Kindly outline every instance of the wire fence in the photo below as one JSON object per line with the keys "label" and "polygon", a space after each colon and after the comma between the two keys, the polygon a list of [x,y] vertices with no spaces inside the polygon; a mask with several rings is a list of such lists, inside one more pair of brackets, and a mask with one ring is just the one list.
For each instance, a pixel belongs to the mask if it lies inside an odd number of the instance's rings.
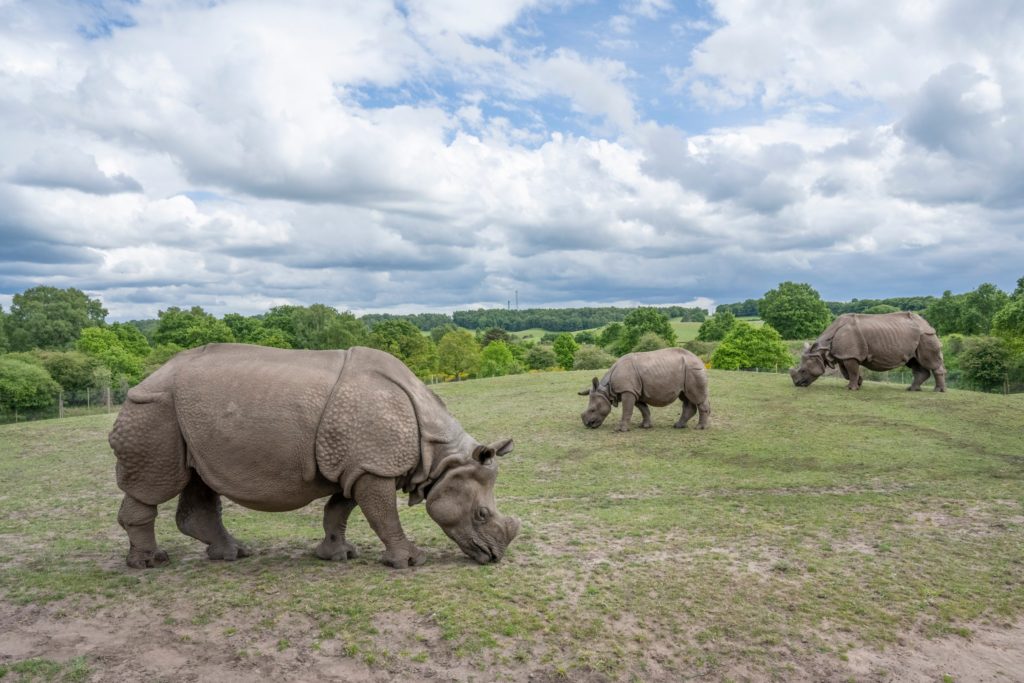
{"label": "wire fence", "polygon": [[8,424],[28,421],[82,416],[117,412],[123,402],[129,388],[126,383],[116,387],[96,387],[74,392],[61,391],[54,395],[51,402],[47,406],[33,409],[17,409],[6,406],[0,400],[0,424]]}

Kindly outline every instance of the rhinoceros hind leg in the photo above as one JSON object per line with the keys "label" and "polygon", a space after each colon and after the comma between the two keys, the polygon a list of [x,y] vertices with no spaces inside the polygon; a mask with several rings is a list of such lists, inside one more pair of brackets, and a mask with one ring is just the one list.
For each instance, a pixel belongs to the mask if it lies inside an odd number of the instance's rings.
{"label": "rhinoceros hind leg", "polygon": [[169,560],[167,553],[158,547],[155,536],[154,524],[157,514],[157,506],[144,503],[126,494],[123,499],[117,518],[119,523],[129,536],[130,547],[126,560],[127,566],[138,569],[156,567],[166,564]]}
{"label": "rhinoceros hind leg", "polygon": [[859,363],[856,359],[844,359],[839,361],[842,375],[849,380],[847,388],[850,390],[859,390],[863,382],[863,379],[860,374]]}
{"label": "rhinoceros hind leg", "polygon": [[651,413],[647,404],[639,401],[635,404],[642,414],[642,422],[640,427],[644,429],[648,429],[652,428]]}
{"label": "rhinoceros hind leg", "polygon": [[331,496],[324,509],[323,525],[325,532],[325,537],[315,550],[316,556],[324,560],[337,561],[357,558],[358,553],[355,547],[346,540],[347,521],[351,512],[357,506],[355,501],[346,498],[339,493]]}
{"label": "rhinoceros hind leg", "polygon": [[176,523],[181,532],[207,544],[207,554],[210,559],[230,561],[251,555],[251,551],[236,540],[224,527],[222,521],[222,509],[220,496],[207,485],[193,469],[191,478],[180,495],[176,515]]}
{"label": "rhinoceros hind leg", "polygon": [[683,409],[680,418],[673,426],[678,429],[686,428],[688,422],[697,412],[697,407],[684,396],[680,396],[683,403]]}
{"label": "rhinoceros hind leg", "polygon": [[709,401],[703,401],[698,407],[700,416],[696,428],[702,430],[708,428],[708,421],[711,411]]}
{"label": "rhinoceros hind leg", "polygon": [[393,479],[365,473],[355,482],[353,490],[356,501],[374,532],[386,546],[381,561],[390,567],[401,568],[423,564],[426,558],[426,554],[406,537],[400,523],[396,503],[396,485]]}
{"label": "rhinoceros hind leg", "polygon": [[940,368],[932,371],[934,376],[935,382],[934,392],[946,392],[946,385],[945,381],[946,373],[944,366],[940,366]]}
{"label": "rhinoceros hind leg", "polygon": [[[909,391],[921,391],[921,385],[930,377],[931,373],[928,369],[923,367],[916,359],[911,359],[906,365],[911,368],[913,375],[913,380],[911,384],[907,389]],[[938,387],[938,379],[936,384]]]}

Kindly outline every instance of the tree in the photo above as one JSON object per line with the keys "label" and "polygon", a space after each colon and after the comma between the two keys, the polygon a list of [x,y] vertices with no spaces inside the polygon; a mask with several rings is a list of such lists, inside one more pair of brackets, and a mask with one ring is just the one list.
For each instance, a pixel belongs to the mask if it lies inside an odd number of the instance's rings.
{"label": "tree", "polygon": [[492,377],[501,376],[518,372],[518,366],[507,344],[501,340],[492,342],[482,349],[480,359],[479,376],[484,377]]}
{"label": "tree", "polygon": [[3,311],[3,307],[0,305],[0,354],[7,352],[8,345],[4,321],[6,316]]}
{"label": "tree", "polygon": [[151,349],[150,345],[144,334],[136,327],[130,324],[114,323],[108,327],[115,333],[123,348],[132,354],[141,358],[146,356],[150,353]]}
{"label": "tree", "polygon": [[606,326],[600,333],[597,344],[606,349],[617,346],[618,343],[624,332],[624,326],[619,322],[613,322]]}
{"label": "tree", "polygon": [[574,335],[574,339],[577,343],[582,345],[587,344],[594,345],[598,343],[598,336],[593,331],[587,330],[578,332]]}
{"label": "tree", "polygon": [[940,335],[958,333],[970,336],[987,334],[991,331],[996,314],[1011,301],[1010,297],[995,286],[986,282],[973,291],[958,295],[954,295],[947,289],[941,298],[931,303],[922,314]]}
{"label": "tree", "polygon": [[776,330],[767,323],[758,327],[744,321],[737,321],[725,338],[712,353],[711,366],[717,369],[735,370],[742,369],[789,367],[793,363],[793,359]]}
{"label": "tree", "polygon": [[164,311],[158,311],[159,322],[154,333],[154,341],[158,344],[175,344],[183,348],[194,348],[208,343],[236,341],[226,322],[217,319],[211,314],[206,312],[198,305],[186,311],[178,307],[171,307]]}
{"label": "tree", "polygon": [[650,307],[638,307],[627,314],[623,321],[623,333],[617,345],[620,355],[628,352],[634,348],[645,333],[652,332],[664,339],[666,346],[674,346],[676,342],[676,335],[667,316],[656,308]]}
{"label": "tree", "polygon": [[46,286],[38,286],[13,296],[10,312],[4,319],[9,348],[15,351],[25,351],[35,348],[50,350],[65,350],[75,343],[84,328],[103,325],[107,312],[98,299],[91,299],[82,291],[74,288],[62,289]]}
{"label": "tree", "polygon": [[994,337],[979,337],[965,340],[963,350],[959,357],[959,363],[964,379],[984,390],[990,391],[1001,386],[1006,379],[1011,365],[1012,354],[1004,340]]}
{"label": "tree", "polygon": [[404,319],[395,318],[386,320],[375,326],[369,338],[370,346],[390,353],[401,360],[418,376],[422,378],[428,377],[435,371],[437,363],[436,350],[429,337],[425,336],[416,326]]}
{"label": "tree", "polygon": [[546,370],[556,366],[558,362],[557,357],[551,347],[546,345],[537,345],[530,349],[526,356],[525,360],[528,367],[535,370]]}
{"label": "tree", "polygon": [[93,327],[83,330],[81,336],[76,343],[77,350],[91,357],[110,370],[113,384],[123,379],[133,383],[141,380],[143,373],[143,361],[146,356],[139,356],[134,354],[124,346],[116,333],[110,328]]}
{"label": "tree", "polygon": [[92,386],[93,373],[98,361],[79,351],[60,352],[56,351],[42,351],[37,354],[48,373],[60,386],[65,392],[76,392],[83,391]]}
{"label": "tree", "polygon": [[165,344],[154,347],[143,362],[143,376],[147,377],[158,369],[175,355],[184,349],[174,344]]}
{"label": "tree", "polygon": [[633,352],[644,352],[658,350],[668,347],[665,340],[658,335],[652,332],[648,332],[641,336],[637,343],[631,350]]}
{"label": "tree", "polygon": [[462,376],[476,371],[480,362],[480,349],[474,336],[470,331],[454,328],[442,337],[437,347],[439,369],[446,374],[454,375],[457,381],[461,380]]}
{"label": "tree", "polygon": [[899,312],[900,309],[894,306],[886,304],[879,304],[866,308],[862,313],[869,314],[881,314]]}
{"label": "tree", "polygon": [[577,352],[575,356],[573,369],[578,370],[591,370],[609,368],[615,363],[615,357],[599,347],[591,345],[583,345]]}
{"label": "tree", "polygon": [[573,368],[574,358],[576,351],[580,348],[571,335],[567,333],[561,333],[555,339],[553,345],[553,350],[558,360],[558,364],[564,369],[569,370]]}
{"label": "tree", "polygon": [[499,327],[491,327],[485,331],[481,337],[480,342],[481,347],[485,347],[495,341],[501,341],[509,344],[513,342],[513,338],[511,334],[505,330]]}
{"label": "tree", "polygon": [[340,313],[332,307],[321,304],[314,304],[308,307],[298,307],[292,311],[292,322],[296,348],[311,349],[344,349],[367,343],[369,332],[365,324],[349,312]]}
{"label": "tree", "polygon": [[777,330],[783,339],[810,339],[818,336],[831,322],[832,316],[828,308],[821,299],[819,293],[806,283],[795,283],[786,281],[779,284],[778,288],[766,292],[758,307],[763,320]]}
{"label": "tree", "polygon": [[229,313],[224,315],[222,319],[225,324],[231,331],[233,337],[236,342],[252,344],[266,329],[262,319],[256,316],[245,316],[235,313]]}
{"label": "tree", "polygon": [[0,406],[16,411],[43,408],[53,404],[60,389],[59,385],[54,381],[43,367],[6,356],[0,358]]}
{"label": "tree", "polygon": [[443,337],[450,332],[460,329],[449,321],[430,330],[430,335],[432,340],[435,344],[439,344]]}
{"label": "tree", "polygon": [[730,310],[717,310],[715,314],[704,321],[699,328],[696,339],[700,341],[720,341],[725,337],[737,320],[735,316]]}
{"label": "tree", "polygon": [[1018,291],[1010,301],[1005,304],[993,318],[992,325],[993,334],[1002,338],[1008,343],[1015,347],[1024,347],[1024,291],[1022,287],[1024,283],[1024,277],[1018,282]]}

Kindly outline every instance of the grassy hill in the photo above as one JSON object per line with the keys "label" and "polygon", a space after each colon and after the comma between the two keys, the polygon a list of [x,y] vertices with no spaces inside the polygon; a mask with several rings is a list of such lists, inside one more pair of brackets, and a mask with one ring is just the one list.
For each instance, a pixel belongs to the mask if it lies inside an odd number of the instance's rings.
{"label": "grassy hill", "polygon": [[[709,431],[672,430],[678,409],[654,409],[654,429],[614,434],[611,419],[599,430],[585,430],[578,417],[586,399],[575,395],[593,373],[523,375],[437,386],[455,416],[481,441],[513,435],[516,450],[502,462],[497,494],[500,511],[521,517],[524,529],[500,565],[472,565],[429,519],[422,506],[400,509],[405,530],[429,555],[424,567],[393,572],[377,563],[382,546],[357,511],[348,528],[362,556],[345,564],[323,563],[310,553],[322,536],[319,503],[292,513],[258,513],[225,503],[227,528],[256,549],[256,556],[234,563],[210,563],[200,544],[175,530],[173,505],[161,506],[157,535],[173,561],[168,567],[138,573],[122,565],[127,542],[115,519],[120,499],[106,438],[112,415],[0,426],[0,628],[29,643],[0,667],[39,666],[141,675],[155,672],[200,675],[210,666],[273,677],[307,677],[324,672],[351,677],[431,676],[464,680],[618,680],[858,678],[853,659],[920,637],[968,637],[983,624],[1014,624],[1024,613],[1024,464],[1021,429],[1024,397],[961,392],[908,394],[900,386],[870,383],[854,394],[830,378],[798,391],[784,375],[711,372],[712,427]],[[77,623],[83,634],[76,647],[58,639]],[[119,633],[109,642],[88,633]],[[30,641],[26,624],[40,624]]]}

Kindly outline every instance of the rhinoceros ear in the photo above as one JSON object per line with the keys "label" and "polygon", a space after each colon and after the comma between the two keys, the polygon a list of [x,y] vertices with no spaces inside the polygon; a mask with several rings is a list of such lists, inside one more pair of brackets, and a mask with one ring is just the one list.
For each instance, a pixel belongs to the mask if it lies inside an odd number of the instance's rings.
{"label": "rhinoceros ear", "polygon": [[478,446],[473,453],[473,458],[483,465],[489,465],[495,456],[503,456],[512,451],[514,446],[513,440],[510,438],[492,442],[491,444]]}
{"label": "rhinoceros ear", "polygon": [[597,377],[596,376],[592,378],[592,385],[593,389],[597,389],[599,385],[599,381]]}
{"label": "rhinoceros ear", "polygon": [[585,388],[584,390],[578,392],[578,395],[582,396],[586,396],[589,395],[591,390],[589,388]]}

